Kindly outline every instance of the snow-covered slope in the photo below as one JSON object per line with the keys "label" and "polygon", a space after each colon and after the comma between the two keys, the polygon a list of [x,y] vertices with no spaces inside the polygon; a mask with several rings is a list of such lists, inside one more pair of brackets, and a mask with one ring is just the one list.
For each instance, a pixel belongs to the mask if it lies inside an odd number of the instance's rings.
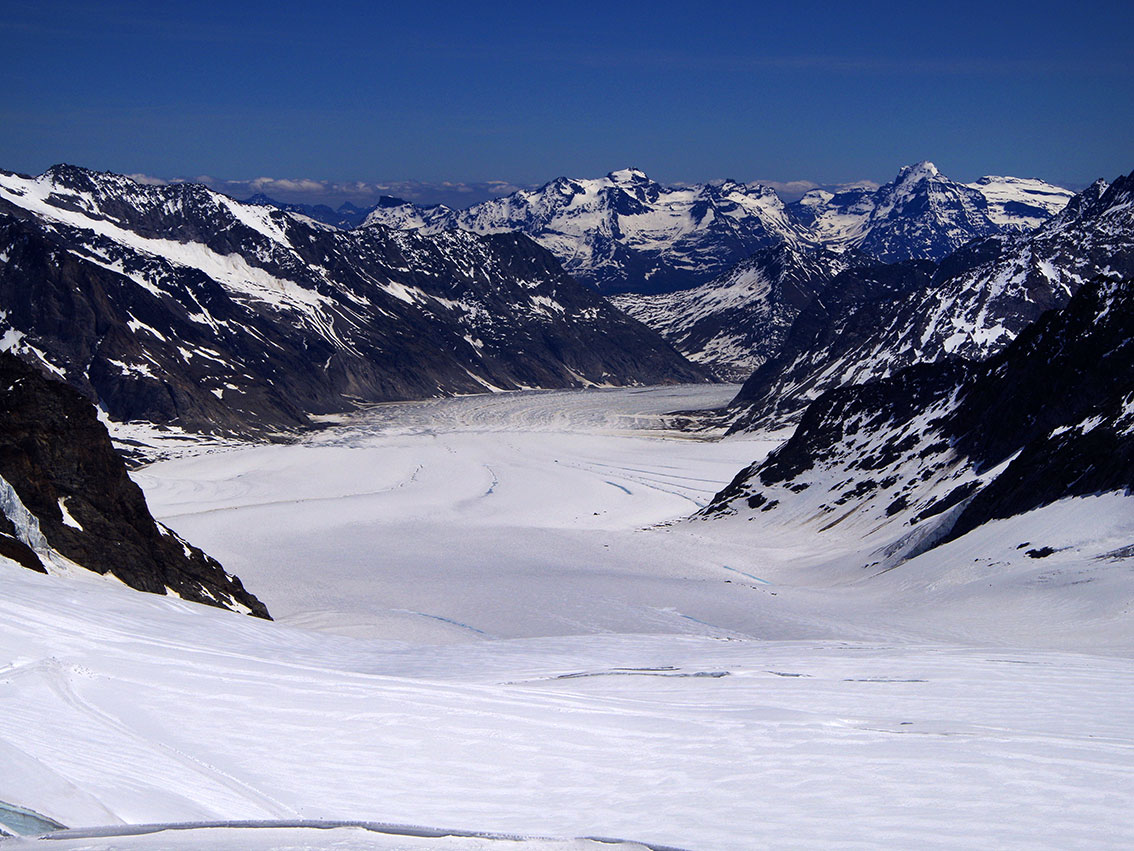
{"label": "snow-covered slope", "polygon": [[796,317],[836,274],[858,259],[853,252],[838,254],[821,249],[808,250],[794,243],[785,243],[758,251],[719,278],[691,289],[652,295],[629,294],[611,297],[613,304],[659,332],[691,360],[711,368],[721,379],[742,381],[778,351]]}
{"label": "snow-covered slope", "polygon": [[[19,573],[0,561],[8,605],[0,616],[0,648],[13,661],[0,680],[5,712],[0,715],[0,799],[22,802],[70,826],[255,819],[355,819],[537,836],[619,836],[697,851],[738,851],[792,844],[814,847],[847,844],[948,848],[992,842],[1003,848],[1065,847],[1077,843],[1117,850],[1134,839],[1129,817],[1130,661],[1122,658],[1013,649],[836,641],[754,641],[619,635],[468,644],[446,649],[321,636],[88,585]],[[62,848],[260,848],[263,834],[201,831],[150,835],[148,843],[104,837],[58,841]],[[273,848],[371,848],[361,830],[272,832]],[[517,847],[559,851],[559,846],[405,839],[395,849],[481,851]]]}
{"label": "snow-covered slope", "polygon": [[[297,445],[250,448],[147,468],[150,501],[259,565],[288,623],[268,623],[89,581],[37,575],[0,561],[5,604],[0,610],[0,801],[23,805],[70,826],[173,821],[347,819],[536,836],[616,836],[699,851],[745,851],[767,847],[1128,847],[1134,839],[1131,749],[1134,725],[1130,558],[1094,558],[1128,545],[1134,522],[1125,497],[1090,496],[991,524],[877,577],[863,576],[856,548],[804,530],[766,529],[741,517],[663,525],[727,482],[729,464],[762,453],[751,437],[707,443],[644,430],[651,413],[715,402],[711,387],[508,394],[382,406]],[[121,841],[112,836],[57,841],[65,847],[310,847],[312,830],[202,828]],[[320,833],[313,842],[365,848],[363,830]],[[432,848],[489,851],[501,846],[451,838]],[[1044,560],[1015,549],[1024,540],[1061,549]],[[384,634],[395,642],[297,629],[304,622],[344,633]],[[412,837],[396,848],[431,848]]]}
{"label": "snow-covered slope", "polygon": [[1001,176],[985,176],[966,186],[981,192],[988,202],[987,214],[992,221],[1000,226],[1022,230],[1034,229],[1061,211],[1074,196],[1074,192],[1038,179]]}
{"label": "snow-covered slope", "polygon": [[372,225],[346,233],[270,207],[245,205],[196,185],[147,186],[123,177],[59,165],[36,179],[0,172],[0,311],[4,346],[57,371],[117,419],[142,419],[192,428],[242,431],[303,424],[307,414],[342,410],[358,400],[373,401],[523,387],[609,385],[698,379],[701,373],[649,330],[627,318],[565,274],[551,255],[521,235],[453,232],[429,236]]}
{"label": "snow-covered slope", "polygon": [[736,429],[759,428],[796,419],[806,404],[830,387],[886,376],[903,367],[953,356],[979,360],[999,351],[1046,310],[1062,306],[1083,283],[1099,276],[1115,279],[1134,275],[1134,176],[1124,176],[1109,186],[1102,180],[1075,197],[1062,212],[1032,232],[974,242],[935,265],[927,262],[849,269],[835,278],[801,313],[785,339],[779,357],[762,365],[747,381],[735,401]]}
{"label": "snow-covered slope", "polygon": [[712,279],[759,248],[801,238],[802,232],[788,217],[782,202],[770,187],[731,181],[682,187],[661,186],[638,169],[628,168],[597,179],[559,178],[535,190],[525,190],[457,212],[443,207],[383,207],[372,212],[366,221],[432,233],[457,227],[479,233],[522,232],[550,250],[573,276],[608,293],[631,292],[654,293],[685,288]]}
{"label": "snow-covered slope", "polygon": [[[980,364],[957,361],[918,365],[881,380],[829,390],[808,408],[792,438],[769,458],[742,471],[703,513],[707,516],[742,512],[761,522],[811,528],[817,536],[837,528],[836,535],[883,536],[892,540],[865,566],[877,572],[893,569],[904,559],[975,530],[992,521],[1016,516],[1074,497],[1117,492],[1131,506],[1134,495],[1134,278],[1098,282],[1083,286],[1063,310],[1048,313],[995,356]],[[1041,540],[1024,542],[1019,548],[1038,560],[1055,552]]]}

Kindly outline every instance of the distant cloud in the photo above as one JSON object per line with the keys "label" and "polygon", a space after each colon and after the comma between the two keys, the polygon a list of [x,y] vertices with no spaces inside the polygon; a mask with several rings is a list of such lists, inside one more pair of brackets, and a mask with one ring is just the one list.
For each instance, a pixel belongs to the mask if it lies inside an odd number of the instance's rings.
{"label": "distant cloud", "polygon": [[807,180],[781,181],[772,181],[756,181],[774,189],[783,200],[789,202],[800,199],[806,192],[816,189],[821,189],[835,193],[861,188],[871,190],[877,190],[881,184],[870,180],[865,180],[848,183],[822,184]]}
{"label": "distant cloud", "polygon": [[266,177],[261,177],[249,181],[248,185],[256,192],[261,192],[268,195],[290,193],[318,193],[326,191],[327,187],[326,182],[310,179],[278,179]]}
{"label": "distant cloud", "polygon": [[159,186],[169,185],[169,181],[156,177],[137,173],[135,174],[129,174],[125,176],[138,183],[146,185]]}
{"label": "distant cloud", "polygon": [[765,180],[759,180],[754,182],[773,188],[781,197],[800,197],[808,191],[819,187],[819,185],[811,181],[805,180],[781,181]]}
{"label": "distant cloud", "polygon": [[361,207],[373,205],[382,196],[394,196],[420,204],[443,204],[461,208],[531,187],[500,180],[467,183],[447,181],[435,183],[411,181],[366,182],[362,181],[340,182],[307,178],[284,178],[262,177],[238,180],[217,178],[207,175],[166,179],[144,174],[126,175],[135,181],[148,185],[167,185],[185,183],[200,183],[240,201],[260,193],[283,203],[324,204],[337,208],[347,201]]}

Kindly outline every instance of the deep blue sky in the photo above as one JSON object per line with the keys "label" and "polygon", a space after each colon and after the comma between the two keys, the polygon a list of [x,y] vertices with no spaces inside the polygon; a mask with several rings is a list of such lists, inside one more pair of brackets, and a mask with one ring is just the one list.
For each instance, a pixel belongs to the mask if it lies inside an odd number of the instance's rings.
{"label": "deep blue sky", "polygon": [[560,174],[591,176],[634,163],[665,183],[720,178],[820,181],[887,180],[905,163],[929,158],[956,180],[1003,172],[1077,184],[1134,170],[1134,2],[955,2],[950,4],[761,2],[537,3],[329,2],[16,2],[1,0],[0,168],[37,173],[56,161],[157,176],[280,177],[334,180],[507,181],[537,184]]}

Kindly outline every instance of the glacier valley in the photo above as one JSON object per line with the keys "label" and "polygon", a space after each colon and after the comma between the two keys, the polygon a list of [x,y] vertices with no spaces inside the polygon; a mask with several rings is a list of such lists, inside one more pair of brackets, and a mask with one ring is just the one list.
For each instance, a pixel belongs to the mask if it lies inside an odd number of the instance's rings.
{"label": "glacier valley", "polygon": [[[51,848],[152,848],[595,849],[614,847],[741,851],[764,847],[1130,847],[1134,842],[1134,643],[1131,498],[1115,494],[1069,499],[985,527],[882,572],[869,568],[887,540],[735,518],[689,519],[743,467],[766,456],[787,434],[748,433],[721,439],[674,430],[668,412],[721,406],[736,393],[733,386],[694,386],[511,393],[381,405],[331,421],[298,443],[199,451],[133,472],[157,518],[222,561],[269,607],[275,623],[128,589],[96,574],[41,575],[2,560],[5,599],[0,611],[0,799],[74,828],[100,824],[102,831],[60,833]],[[176,822],[181,829],[147,833],[124,826]],[[0,840],[3,850],[42,846],[31,838]]]}

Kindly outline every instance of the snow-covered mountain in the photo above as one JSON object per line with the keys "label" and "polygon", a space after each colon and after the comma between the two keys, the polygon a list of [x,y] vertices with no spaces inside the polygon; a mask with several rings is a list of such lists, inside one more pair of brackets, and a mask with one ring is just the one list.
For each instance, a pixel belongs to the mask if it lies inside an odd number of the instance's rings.
{"label": "snow-covered mountain", "polygon": [[[833,248],[855,247],[887,263],[908,259],[940,259],[970,240],[998,233],[1011,225],[992,220],[988,198],[980,189],[955,182],[946,177],[929,161],[901,168],[895,179],[876,190],[855,189],[837,194],[815,189],[787,208],[797,221],[808,229],[814,242]],[[989,185],[991,191],[1005,198],[1010,195],[1006,178]],[[999,218],[1005,219],[1005,202],[996,207]]]}
{"label": "snow-covered mountain", "polygon": [[1076,193],[1034,178],[1021,178],[1001,176],[985,176],[966,186],[982,193],[988,202],[988,216],[995,223],[1003,227],[1024,230],[1034,229],[1062,210]]}
{"label": "snow-covered mountain", "polygon": [[[873,257],[889,263],[915,259],[938,260],[975,238],[1028,230],[1063,208],[1072,193],[1036,180],[986,177],[968,187],[947,179],[930,162],[904,168],[893,182],[877,189],[856,187],[837,194],[815,189],[787,208],[800,226],[808,230],[809,243],[784,242],[778,254],[757,253],[723,276],[691,290],[651,296],[624,295],[616,298],[617,306],[659,331],[692,360],[708,364],[721,375],[741,381],[779,351],[792,321],[810,299],[797,289],[794,301],[769,312],[767,299],[780,300],[773,288],[752,286],[753,274],[768,280],[807,280],[804,290],[812,296],[818,294],[842,268],[865,265]],[[764,272],[757,272],[771,257],[789,258],[787,267],[778,259]]]}
{"label": "snow-covered mountain", "polygon": [[[1134,278],[1099,280],[1082,287],[1063,310],[1049,312],[994,357],[981,363],[953,360],[914,366],[881,380],[831,389],[810,405],[793,437],[764,461],[743,470],[703,513],[707,516],[750,512],[760,522],[812,529],[817,535],[839,527],[839,533],[869,537],[883,528],[912,528],[865,565],[878,573],[945,541],[955,539],[993,520],[1011,517],[1072,497],[1134,490]],[[1042,541],[1019,543],[1035,559],[1052,554]]]}
{"label": "snow-covered mountain", "polygon": [[1046,310],[1063,306],[1083,283],[1096,277],[1119,278],[1134,275],[1134,175],[1119,178],[1110,186],[1101,180],[1074,198],[1063,211],[1035,231],[974,242],[937,263],[923,261],[855,268],[840,273],[801,313],[787,335],[777,357],[764,363],[747,381],[732,406],[739,415],[734,430],[760,428],[795,420],[806,405],[830,387],[883,377],[909,365],[955,357],[981,360],[1002,349]]}
{"label": "snow-covered mountain", "polygon": [[558,257],[570,274],[606,293],[630,292],[657,293],[686,288],[719,276],[739,260],[766,246],[804,238],[804,233],[787,215],[784,204],[769,186],[731,181],[669,188],[653,181],[643,171],[629,167],[598,179],[558,178],[535,190],[524,190],[458,212],[445,207],[388,206],[372,211],[366,222],[433,233],[456,227],[483,234],[516,231],[527,234]]}
{"label": "snow-covered mountain", "polygon": [[60,165],[35,178],[0,171],[0,332],[4,346],[63,376],[118,420],[142,419],[197,430],[243,432],[305,424],[308,414],[341,411],[356,403],[526,387],[561,387],[703,380],[703,375],[653,332],[617,311],[598,294],[569,277],[549,252],[518,233],[482,236],[458,230],[433,236],[372,225],[345,232],[271,207],[242,204],[198,185],[148,186],[117,175]]}
{"label": "snow-covered mountain", "polygon": [[93,406],[73,389],[56,380],[50,380],[11,354],[0,353],[0,554],[36,572],[66,575],[79,568],[110,575],[136,589],[160,594],[173,593],[187,600],[268,617],[267,608],[213,559],[152,518],[140,489],[129,476]]}
{"label": "snow-covered mountain", "polygon": [[[665,188],[634,168],[615,172],[600,180],[560,178],[536,190],[523,191],[461,211],[390,202],[373,211],[366,221],[433,234],[459,228],[480,233],[522,231],[556,255],[574,276],[615,296],[618,307],[658,331],[692,360],[709,365],[719,375],[739,381],[775,352],[794,316],[807,300],[798,291],[783,303],[779,288],[801,282],[812,295],[821,289],[820,267],[828,267],[827,279],[846,265],[859,265],[869,256],[888,262],[916,259],[939,260],[974,239],[1028,230],[1060,210],[1073,193],[1032,178],[986,177],[968,186],[948,179],[929,161],[903,168],[893,181],[881,187],[855,187],[836,193],[816,189],[787,206],[767,187],[732,182]],[[830,251],[845,255],[836,261]]]}
{"label": "snow-covered mountain", "polygon": [[771,188],[755,183],[724,182],[673,187],[661,186],[637,169],[622,169],[599,179],[559,178],[535,190],[525,190],[460,211],[441,206],[425,207],[390,202],[371,212],[366,221],[432,233],[458,228],[480,233],[522,231],[558,256],[569,273],[607,293],[657,294],[684,289],[721,277],[736,263],[763,248],[783,243],[835,249],[857,248],[885,261],[919,258],[939,259],[974,238],[1032,227],[1059,210],[1072,193],[1034,179],[987,177],[967,186],[942,176],[932,163],[925,162],[903,168],[894,181],[879,188],[860,187],[834,193],[819,188],[786,206]]}
{"label": "snow-covered mountain", "polygon": [[697,287],[676,292],[651,295],[626,294],[610,297],[617,307],[658,331],[689,359],[708,367],[723,380],[743,381],[770,358],[776,356],[797,316],[837,273],[863,258],[855,252],[836,253],[822,249],[809,250],[796,243],[787,242],[758,251],[721,277]]}

